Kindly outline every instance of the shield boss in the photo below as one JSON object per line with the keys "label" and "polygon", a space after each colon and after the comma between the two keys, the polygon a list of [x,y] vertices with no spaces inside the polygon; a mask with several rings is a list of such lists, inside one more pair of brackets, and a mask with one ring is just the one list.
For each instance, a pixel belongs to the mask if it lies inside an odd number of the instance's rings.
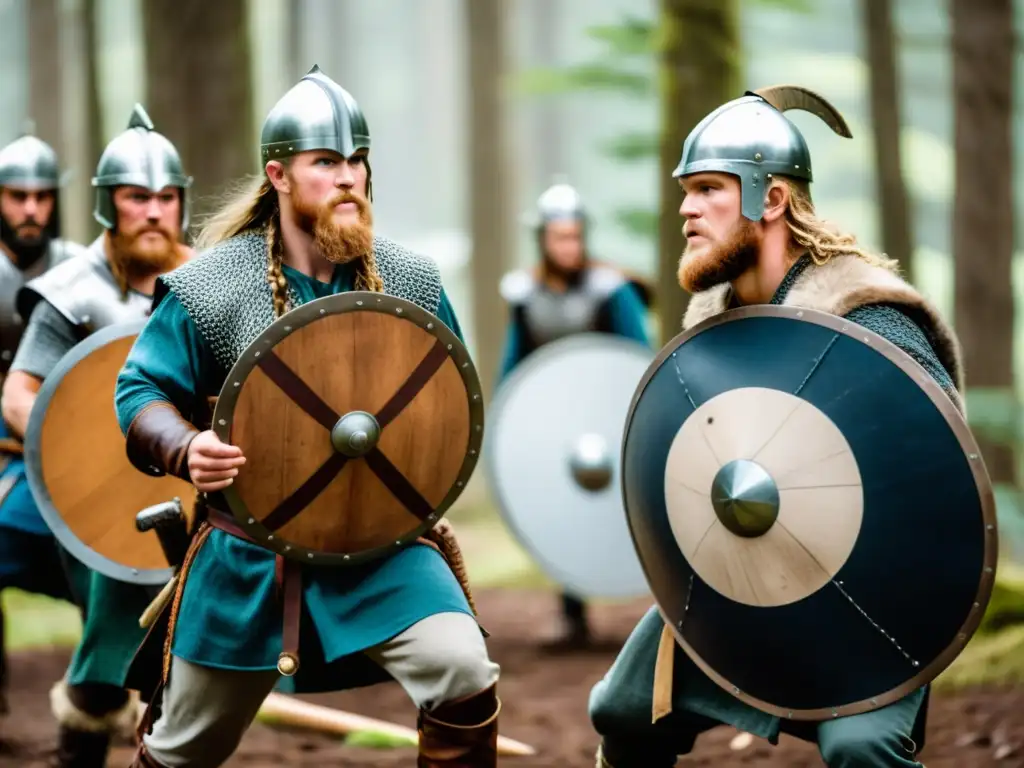
{"label": "shield boss", "polygon": [[725,312],[676,337],[660,353],[637,387],[626,424],[623,448],[623,491],[630,530],[659,609],[685,652],[720,686],[745,702],[779,717],[814,721],[883,707],[931,681],[956,658],[978,626],[991,593],[998,548],[994,496],[977,444],[950,398],[921,366],[895,345],[858,325],[821,312],[778,306],[759,306]]}

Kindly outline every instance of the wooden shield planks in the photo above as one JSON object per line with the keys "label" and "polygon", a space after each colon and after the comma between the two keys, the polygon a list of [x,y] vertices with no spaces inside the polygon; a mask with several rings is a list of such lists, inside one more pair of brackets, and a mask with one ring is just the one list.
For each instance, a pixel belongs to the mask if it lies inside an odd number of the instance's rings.
{"label": "wooden shield planks", "polygon": [[172,574],[155,533],[139,533],[135,527],[135,515],[145,507],[179,497],[186,509],[195,502],[191,485],[175,477],[150,477],[130,464],[114,407],[115,381],[142,326],[142,322],[109,327],[93,335],[68,352],[42,386],[26,435],[26,467],[34,497],[50,529],[74,556],[95,570],[123,581],[146,584],[163,583]]}
{"label": "wooden shield planks", "polygon": [[[461,490],[476,460],[482,416],[478,380],[463,346],[436,317],[403,300],[367,294],[373,301],[360,307],[349,293],[308,304],[281,319],[257,340],[231,373],[220,398],[213,422],[229,442],[240,447],[248,460],[224,496],[241,524],[255,527],[254,538],[287,555],[323,562],[359,562],[416,538],[431,526]],[[340,418],[357,411],[375,416],[381,432],[376,447],[358,458],[341,455],[331,441],[331,430]],[[326,304],[324,314],[309,313],[308,306]]]}

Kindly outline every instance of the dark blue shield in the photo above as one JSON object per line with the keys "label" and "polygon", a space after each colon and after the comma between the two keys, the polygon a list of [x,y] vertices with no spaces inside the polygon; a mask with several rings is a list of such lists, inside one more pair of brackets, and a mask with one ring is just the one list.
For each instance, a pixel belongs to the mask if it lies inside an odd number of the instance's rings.
{"label": "dark blue shield", "polygon": [[886,705],[932,680],[956,658],[979,625],[992,589],[997,551],[995,504],[988,475],[968,427],[952,401],[919,364],[890,342],[854,323],[817,311],[768,305],[727,311],[674,338],[661,352],[639,384],[627,420],[622,450],[622,489],[631,534],[655,601],[682,648],[715,682],[746,703],[780,717],[809,721],[858,713]]}

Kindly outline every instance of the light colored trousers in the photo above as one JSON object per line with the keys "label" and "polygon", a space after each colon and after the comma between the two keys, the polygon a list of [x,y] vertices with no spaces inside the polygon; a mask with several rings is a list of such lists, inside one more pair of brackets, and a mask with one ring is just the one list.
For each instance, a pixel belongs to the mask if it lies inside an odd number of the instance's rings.
{"label": "light colored trousers", "polygon": [[[234,751],[279,677],[278,671],[243,671],[212,668],[198,665],[173,656],[167,684],[163,692],[161,715],[143,741],[151,756],[169,768],[215,768],[223,764]],[[464,697],[489,687],[497,681],[501,668],[489,659],[483,636],[477,622],[466,613],[435,613],[390,640],[364,652],[399,682],[418,708],[429,710],[444,702]]]}

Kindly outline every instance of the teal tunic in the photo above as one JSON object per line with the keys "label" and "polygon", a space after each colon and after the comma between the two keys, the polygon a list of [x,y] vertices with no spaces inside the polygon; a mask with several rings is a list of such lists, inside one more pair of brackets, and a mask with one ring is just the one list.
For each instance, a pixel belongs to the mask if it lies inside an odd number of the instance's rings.
{"label": "teal tunic", "polygon": [[[645,323],[646,310],[633,284],[626,283],[617,289],[606,299],[602,308],[600,331],[632,339],[648,346],[650,345]],[[536,349],[530,344],[524,328],[521,313],[514,311],[508,326],[499,375],[499,384],[523,359]]]}
{"label": "teal tunic", "polygon": [[[594,727],[601,736],[610,763],[618,768],[666,768],[675,765],[677,755],[689,753],[699,732],[723,723],[776,743],[781,731],[814,741],[831,767],[867,765],[906,768],[917,765],[907,739],[914,739],[918,748],[923,744],[928,685],[916,690],[900,700],[878,710],[816,724],[784,722],[733,697],[706,676],[677,645],[674,652],[672,713],[652,724],[654,671],[664,621],[653,606],[637,625],[607,675],[592,688],[588,709]],[[880,304],[860,307],[845,317],[886,338],[916,359],[947,392],[955,389],[950,375],[942,365],[923,330],[896,306]],[[792,267],[770,303],[781,304],[799,275],[813,263],[806,255]]]}
{"label": "teal tunic", "polygon": [[69,684],[78,685],[86,683],[105,684],[123,687],[133,655],[145,636],[145,630],[139,626],[139,618],[159,591],[159,587],[145,587],[119,581],[92,570],[73,557],[67,555],[65,565],[82,614],[82,636],[72,657],[66,677]]}
{"label": "teal tunic", "polygon": [[[309,692],[343,689],[376,682],[387,677],[360,652],[388,640],[424,618],[442,612],[473,613],[462,590],[443,557],[430,546],[413,545],[384,560],[351,569],[301,565],[303,589],[302,622],[300,632],[300,670],[295,679],[295,690]],[[197,554],[186,581],[171,653],[199,665],[235,670],[275,670],[282,647],[282,608],[275,589],[275,553],[215,529]],[[125,432],[137,414],[152,401],[168,402],[184,415],[199,413],[208,396],[217,396],[226,376],[196,326],[172,292],[160,301],[136,342],[118,378],[115,404],[121,428]],[[285,265],[285,277],[301,303],[353,289],[354,271],[352,265],[336,266],[331,284],[321,283]],[[461,330],[444,291],[436,315],[462,340]]]}

